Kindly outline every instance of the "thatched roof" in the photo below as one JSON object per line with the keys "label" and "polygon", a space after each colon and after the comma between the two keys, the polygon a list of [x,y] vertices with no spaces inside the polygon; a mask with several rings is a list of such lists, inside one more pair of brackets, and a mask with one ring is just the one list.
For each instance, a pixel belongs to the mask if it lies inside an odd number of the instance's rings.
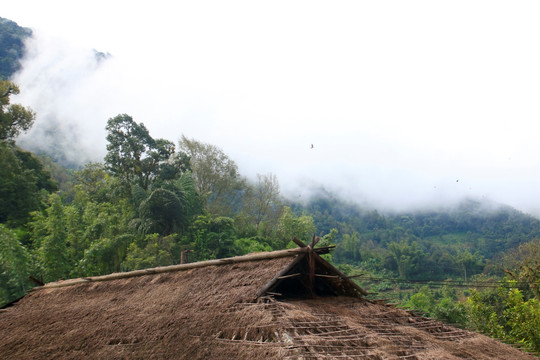
{"label": "thatched roof", "polygon": [[13,305],[0,311],[0,354],[7,359],[42,359],[55,358],[78,359],[313,359],[527,359],[529,355],[485,336],[451,327],[438,322],[361,298],[364,291],[324,260],[310,246],[300,249],[254,254],[248,256],[83,279],[48,284],[32,292]]}

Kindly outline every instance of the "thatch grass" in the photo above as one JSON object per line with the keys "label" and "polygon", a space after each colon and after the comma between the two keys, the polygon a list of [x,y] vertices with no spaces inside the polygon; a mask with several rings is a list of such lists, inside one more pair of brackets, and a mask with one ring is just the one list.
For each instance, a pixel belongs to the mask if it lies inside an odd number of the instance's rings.
{"label": "thatch grass", "polygon": [[183,268],[104,280],[82,282],[61,287],[46,286],[33,292],[0,314],[0,354],[7,359],[289,359],[337,359],[350,358],[373,359],[457,359],[464,358],[517,360],[533,358],[523,352],[481,335],[464,331],[387,306],[368,302],[357,297],[333,296],[276,300],[267,296],[256,298],[259,291],[293,260],[290,255],[282,257],[253,258],[249,260]]}
{"label": "thatch grass", "polygon": [[[121,357],[127,352],[135,357],[147,358],[151,355],[157,358],[179,356],[183,358],[206,358],[206,351],[200,352],[202,344],[212,340],[212,336],[220,329],[233,323],[243,328],[266,316],[262,311],[243,317],[229,310],[238,304],[253,301],[259,288],[290,262],[290,258],[277,257],[272,259],[208,266],[112,280],[75,284],[68,287],[44,288],[28,295],[17,304],[0,315],[0,354],[12,354],[6,358],[51,358],[60,354],[67,358],[95,357],[112,359]],[[190,356],[178,355],[190,353]]]}

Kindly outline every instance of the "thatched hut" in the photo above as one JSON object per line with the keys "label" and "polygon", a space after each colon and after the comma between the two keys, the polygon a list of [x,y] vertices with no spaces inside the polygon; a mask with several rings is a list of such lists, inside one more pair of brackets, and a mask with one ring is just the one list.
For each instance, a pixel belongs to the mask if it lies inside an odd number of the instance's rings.
{"label": "thatched hut", "polygon": [[533,357],[519,350],[482,335],[462,330],[379,303],[363,299],[366,292],[318,255],[326,249],[319,250],[308,246],[296,249],[254,254],[239,257],[57,282],[40,287],[9,307],[0,310],[0,358],[5,359],[246,359],[527,359]]}

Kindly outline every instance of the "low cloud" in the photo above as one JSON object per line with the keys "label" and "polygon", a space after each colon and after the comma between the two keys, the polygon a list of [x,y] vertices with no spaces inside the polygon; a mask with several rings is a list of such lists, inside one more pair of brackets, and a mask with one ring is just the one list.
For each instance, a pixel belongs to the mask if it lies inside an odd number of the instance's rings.
{"label": "low cloud", "polygon": [[459,2],[450,7],[420,1],[405,4],[395,1],[394,7],[349,3],[328,7],[310,2],[292,6],[281,3],[266,7],[234,2],[209,8],[195,5],[146,10],[135,5],[131,10],[134,18],[124,19],[111,8],[100,29],[92,28],[97,45],[113,57],[98,63],[87,41],[91,39],[89,25],[81,15],[81,26],[72,20],[73,33],[85,33],[85,43],[35,30],[36,38],[28,43],[29,53],[15,79],[22,87],[17,101],[34,108],[39,115],[34,129],[19,140],[21,144],[36,149],[62,147],[74,163],[103,159],[105,152],[105,126],[107,119],[123,112],[146,124],[153,136],[177,141],[181,134],[217,145],[237,161],[242,172],[253,179],[257,173],[276,173],[284,194],[299,198],[320,185],[354,199],[381,207],[399,209],[447,203],[466,196],[503,202],[526,211],[538,212],[540,172],[537,143],[539,116],[540,51],[533,44],[537,43],[540,25],[533,16],[536,5],[528,3],[519,8],[486,2]]}

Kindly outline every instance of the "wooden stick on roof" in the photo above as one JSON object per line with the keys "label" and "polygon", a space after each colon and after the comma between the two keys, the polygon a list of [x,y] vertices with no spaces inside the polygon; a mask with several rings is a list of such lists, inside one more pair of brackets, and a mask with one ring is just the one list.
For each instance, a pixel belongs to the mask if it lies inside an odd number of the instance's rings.
{"label": "wooden stick on roof", "polygon": [[107,275],[82,278],[68,280],[46,284],[41,287],[33,288],[36,290],[47,288],[51,288],[62,287],[91,282],[114,280],[159,273],[178,271],[209,266],[260,260],[294,256],[305,253],[309,249],[298,248],[269,252],[264,252],[251,254],[229,258],[210,260],[192,263],[166,266],[120,273],[115,273]]}
{"label": "wooden stick on roof", "polygon": [[314,235],[313,234],[312,241],[309,246],[310,248],[314,249],[315,245],[320,241],[320,237],[318,237]]}
{"label": "wooden stick on roof", "polygon": [[305,244],[300,240],[295,237],[294,238],[293,236],[292,241],[296,244],[301,248],[305,248],[308,246]]}

